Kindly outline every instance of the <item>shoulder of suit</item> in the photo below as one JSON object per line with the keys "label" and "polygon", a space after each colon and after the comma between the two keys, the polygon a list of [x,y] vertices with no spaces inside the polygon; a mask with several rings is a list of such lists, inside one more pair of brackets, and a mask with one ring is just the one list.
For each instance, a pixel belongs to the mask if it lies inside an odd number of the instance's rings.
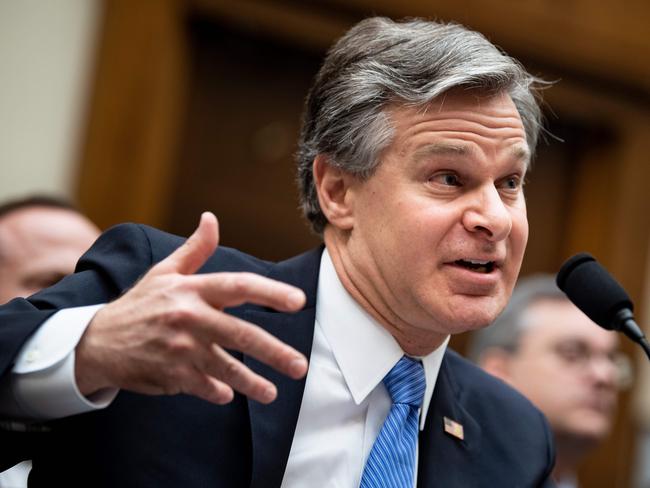
{"label": "shoulder of suit", "polygon": [[[186,238],[166,232],[144,224],[125,223],[113,227],[106,232],[116,236],[131,236],[128,238],[139,238],[147,240],[152,254],[152,264],[162,260],[185,242]],[[227,271],[246,271],[265,275],[274,263],[257,258],[235,249],[220,245],[215,253],[198,272]]]}
{"label": "shoulder of suit", "polygon": [[519,392],[501,380],[489,374],[473,363],[449,348],[444,358],[447,363],[446,372],[453,378],[452,383],[456,389],[455,394],[470,410],[475,406],[482,411],[490,411],[490,405],[497,409],[490,412],[492,414],[497,411],[505,415],[509,412],[518,416],[530,416],[531,420],[543,418],[541,412],[525,397]]}

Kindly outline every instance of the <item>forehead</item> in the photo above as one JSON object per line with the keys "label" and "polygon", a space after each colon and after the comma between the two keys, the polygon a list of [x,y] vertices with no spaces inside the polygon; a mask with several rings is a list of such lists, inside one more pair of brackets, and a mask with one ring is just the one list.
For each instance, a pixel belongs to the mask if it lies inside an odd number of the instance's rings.
{"label": "forehead", "polygon": [[531,343],[544,344],[555,343],[565,341],[580,341],[594,348],[606,350],[614,350],[618,345],[618,336],[614,333],[603,329],[594,323],[581,311],[567,299],[557,298],[542,298],[532,303],[527,309],[522,318],[524,330],[522,342],[526,341]]}
{"label": "forehead", "polygon": [[467,155],[471,156],[478,152],[494,149],[505,149],[515,157],[529,161],[530,153],[522,120],[513,101],[507,93],[488,94],[474,90],[464,90],[456,89],[445,93],[425,106],[412,106],[401,104],[395,104],[389,107],[387,112],[394,130],[392,147],[398,146],[402,152],[414,152],[425,157],[432,154]]}
{"label": "forehead", "polygon": [[34,253],[41,248],[51,250],[61,247],[68,247],[72,249],[85,249],[90,246],[99,234],[98,229],[87,219],[74,211],[63,209],[43,207],[34,207],[14,211],[0,219],[0,251],[3,256]]}

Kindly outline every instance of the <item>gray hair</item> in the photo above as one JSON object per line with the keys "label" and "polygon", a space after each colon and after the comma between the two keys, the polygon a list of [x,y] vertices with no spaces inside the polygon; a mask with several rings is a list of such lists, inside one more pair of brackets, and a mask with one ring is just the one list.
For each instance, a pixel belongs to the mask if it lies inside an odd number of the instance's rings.
{"label": "gray hair", "polygon": [[558,288],[552,275],[539,274],[520,279],[507,306],[503,312],[490,326],[474,332],[471,337],[468,346],[467,356],[473,361],[478,362],[485,351],[491,348],[496,348],[510,352],[516,352],[526,325],[524,316],[530,306],[540,300],[568,300],[565,294]]}
{"label": "gray hair", "polygon": [[541,113],[536,97],[537,89],[544,81],[531,75],[514,59],[507,56],[480,34],[457,24],[418,20],[396,22],[386,18],[377,17],[364,20],[354,26],[330,49],[306,99],[297,156],[299,184],[303,211],[316,233],[322,233],[327,221],[319,205],[312,172],[314,158],[321,153],[327,155],[329,163],[363,179],[370,178],[379,163],[379,154],[391,143],[393,129],[385,109],[394,102],[418,107],[426,105],[450,89],[458,87],[494,92],[504,91],[510,95],[522,119],[531,156],[535,149],[541,124]]}

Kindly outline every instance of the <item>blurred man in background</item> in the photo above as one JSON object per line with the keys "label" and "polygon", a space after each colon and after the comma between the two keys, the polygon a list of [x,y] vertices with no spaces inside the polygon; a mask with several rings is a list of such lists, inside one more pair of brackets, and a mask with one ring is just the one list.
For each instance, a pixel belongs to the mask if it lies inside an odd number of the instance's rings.
{"label": "blurred man in background", "polygon": [[4,303],[15,297],[25,297],[56,283],[64,276],[73,272],[77,260],[99,235],[100,231],[93,223],[64,201],[42,196],[34,196],[24,199],[8,202],[0,206],[0,281],[0,303]]}
{"label": "blurred man in background", "polygon": [[488,372],[510,384],[529,398],[547,417],[554,432],[557,453],[554,475],[561,488],[577,486],[577,470],[585,455],[602,441],[610,432],[617,402],[617,390],[619,375],[618,339],[616,334],[600,328],[570,302],[557,287],[551,275],[536,275],[520,281],[506,310],[492,325],[475,333],[469,348],[469,356]]}
{"label": "blurred man in background", "polygon": [[[97,227],[65,201],[45,196],[32,196],[22,199],[9,201],[0,206],[0,303],[4,303],[16,297],[25,297],[56,283],[64,276],[73,272],[78,259],[87,248],[91,246],[100,233]],[[14,488],[25,487],[31,463],[26,461],[0,474],[0,488]],[[16,438],[7,438],[5,448],[12,450],[15,455],[20,456]],[[29,442],[21,436],[21,442]]]}

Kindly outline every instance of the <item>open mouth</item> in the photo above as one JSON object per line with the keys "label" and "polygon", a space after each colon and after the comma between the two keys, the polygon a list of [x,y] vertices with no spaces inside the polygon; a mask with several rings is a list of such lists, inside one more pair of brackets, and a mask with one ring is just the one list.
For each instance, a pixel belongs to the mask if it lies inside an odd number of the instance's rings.
{"label": "open mouth", "polygon": [[486,261],[464,260],[461,259],[454,262],[457,265],[476,272],[483,273],[489,273],[493,271],[495,267],[495,261]]}

